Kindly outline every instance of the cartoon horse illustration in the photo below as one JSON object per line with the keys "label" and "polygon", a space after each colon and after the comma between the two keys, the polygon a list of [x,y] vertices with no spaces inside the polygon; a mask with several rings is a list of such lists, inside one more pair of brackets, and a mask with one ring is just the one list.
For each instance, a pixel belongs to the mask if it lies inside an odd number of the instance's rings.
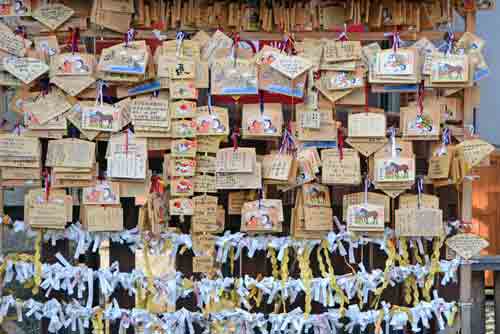
{"label": "cartoon horse illustration", "polygon": [[326,200],[327,196],[325,192],[325,191],[320,190],[318,187],[311,187],[308,191],[307,193],[313,203],[324,203]]}
{"label": "cartoon horse illustration", "polygon": [[362,221],[360,222],[367,224],[372,223],[376,223],[378,219],[378,215],[377,211],[370,211],[364,208],[359,208],[356,213],[356,217]]}
{"label": "cartoon horse illustration", "polygon": [[409,173],[409,166],[406,164],[399,165],[393,161],[385,167],[385,172],[386,176],[390,177],[394,177],[401,176],[407,177]]}
{"label": "cartoon horse illustration", "polygon": [[107,128],[111,127],[114,119],[113,115],[107,115],[103,113],[100,111],[95,111],[89,115],[90,118],[90,122],[93,123],[97,124],[100,126],[109,127]]}
{"label": "cartoon horse illustration", "polygon": [[448,78],[458,79],[462,78],[464,69],[463,66],[459,65],[444,64],[440,64],[438,70],[439,76],[450,77]]}

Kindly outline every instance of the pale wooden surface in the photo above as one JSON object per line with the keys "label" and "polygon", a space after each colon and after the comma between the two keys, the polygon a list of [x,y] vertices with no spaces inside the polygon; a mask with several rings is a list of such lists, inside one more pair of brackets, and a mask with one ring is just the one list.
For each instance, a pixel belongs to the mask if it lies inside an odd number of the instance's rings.
{"label": "pale wooden surface", "polygon": [[[471,300],[471,284],[472,274],[470,264],[466,264],[461,266],[460,275],[460,300],[461,306],[462,334],[470,334],[472,329],[472,317],[470,304]],[[472,222],[472,180],[464,180],[462,187],[461,210],[461,219],[465,222]],[[470,88],[464,88],[464,126],[474,123],[474,111],[473,90]],[[467,12],[465,17],[466,31],[473,32],[475,31],[476,19],[476,12]]]}

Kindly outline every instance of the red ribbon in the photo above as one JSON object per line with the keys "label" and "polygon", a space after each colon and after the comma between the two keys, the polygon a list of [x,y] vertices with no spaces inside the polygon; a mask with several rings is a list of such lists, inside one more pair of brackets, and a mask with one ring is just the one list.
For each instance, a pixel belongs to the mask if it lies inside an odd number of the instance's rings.
{"label": "red ribbon", "polygon": [[338,144],[337,142],[338,147],[340,160],[343,160],[343,156],[344,140],[343,130],[341,126],[337,129],[337,138]]}
{"label": "red ribbon", "polygon": [[45,183],[45,197],[47,202],[48,202],[50,194],[51,182],[51,177],[50,172],[48,168],[46,168],[43,173],[43,175]]}
{"label": "red ribbon", "polygon": [[419,86],[418,89],[418,102],[417,100],[418,106],[418,111],[419,115],[422,115],[423,113],[424,107],[424,103],[423,105],[425,93],[424,81],[422,81]]}
{"label": "red ribbon", "polygon": [[233,147],[235,151],[238,149],[238,137],[240,136],[240,132],[239,128],[235,128],[232,135],[231,134],[231,138],[233,145]]}
{"label": "red ribbon", "polygon": [[152,175],[154,176],[151,176],[151,180],[150,193],[156,193],[163,194],[164,190],[164,188],[161,183],[161,177],[156,175]]}
{"label": "red ribbon", "polygon": [[321,70],[317,70],[319,71],[314,71],[313,73],[313,77],[315,81],[316,81],[320,80],[321,76]]}
{"label": "red ribbon", "polygon": [[78,51],[78,43],[80,36],[80,30],[78,27],[74,28],[70,27],[69,29],[70,33],[68,40],[68,44],[70,45],[70,49],[73,53]]}

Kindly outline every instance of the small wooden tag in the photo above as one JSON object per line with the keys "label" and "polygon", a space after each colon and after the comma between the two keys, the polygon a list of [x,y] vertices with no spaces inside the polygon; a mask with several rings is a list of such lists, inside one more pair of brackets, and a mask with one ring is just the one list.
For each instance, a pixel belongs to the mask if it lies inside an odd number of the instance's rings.
{"label": "small wooden tag", "polygon": [[241,148],[243,147],[237,149],[231,148],[222,149],[217,152],[217,160],[216,171],[222,173],[249,173],[253,172],[256,164],[256,157],[255,148]]}
{"label": "small wooden tag", "polygon": [[396,235],[399,237],[441,237],[444,233],[444,228],[442,216],[442,211],[438,209],[424,208],[417,209],[417,208],[399,209],[395,211],[396,231]]}
{"label": "small wooden tag", "polygon": [[32,14],[33,18],[50,28],[51,30],[55,30],[62,24],[66,21],[74,14],[74,10],[62,4],[55,3],[53,4],[48,4],[39,6]]}
{"label": "small wooden tag", "polygon": [[387,138],[359,138],[361,139],[355,138],[349,138],[345,141],[360,153],[366,157],[370,156],[384,147],[387,142]]}
{"label": "small wooden tag", "polygon": [[358,152],[351,149],[343,149],[343,156],[341,160],[339,149],[329,149],[321,151],[322,165],[322,183],[327,184],[360,184],[361,180],[360,161]]}
{"label": "small wooden tag", "polygon": [[280,55],[269,65],[274,69],[278,71],[286,76],[291,79],[295,79],[296,78],[312,67],[312,63],[308,60],[304,58],[297,56],[290,56],[283,54],[278,54]]}
{"label": "small wooden tag", "polygon": [[4,69],[22,81],[26,84],[30,83],[49,70],[49,66],[40,60],[35,58],[20,58],[11,56],[3,58],[3,63]]}
{"label": "small wooden tag", "polygon": [[55,84],[57,86],[69,95],[74,97],[78,95],[93,84],[97,80],[90,76],[55,76],[50,79],[51,83]]}
{"label": "small wooden tag", "polygon": [[386,116],[382,113],[362,113],[352,114],[352,113],[348,115],[348,138],[355,137],[369,138],[374,137],[386,137]]}
{"label": "small wooden tag", "polygon": [[11,54],[19,57],[23,57],[26,52],[26,47],[24,39],[14,34],[10,31],[0,30],[0,49]]}
{"label": "small wooden tag", "polygon": [[305,229],[309,231],[330,231],[333,227],[333,210],[328,207],[304,207],[304,211]]}
{"label": "small wooden tag", "polygon": [[483,239],[479,236],[474,234],[468,233],[460,233],[446,240],[446,245],[454,251],[464,259],[469,259],[474,256],[479,254],[481,250],[489,246],[489,242]]}

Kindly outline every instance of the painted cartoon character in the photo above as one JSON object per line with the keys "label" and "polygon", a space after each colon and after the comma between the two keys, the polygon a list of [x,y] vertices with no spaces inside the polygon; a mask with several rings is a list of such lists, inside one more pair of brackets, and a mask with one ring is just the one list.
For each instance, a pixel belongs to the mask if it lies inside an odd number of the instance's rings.
{"label": "painted cartoon character", "polygon": [[396,53],[393,53],[388,56],[387,60],[386,65],[387,66],[391,68],[396,72],[403,71],[405,71],[407,67],[406,61],[406,57],[400,54]]}
{"label": "painted cartoon character", "polygon": [[192,187],[192,184],[186,180],[180,180],[177,184],[176,189],[178,193],[186,193],[190,191]]}
{"label": "painted cartoon character", "polygon": [[432,119],[426,115],[417,115],[416,120],[416,127],[419,129],[426,131],[431,132],[433,128],[432,123]]}
{"label": "painted cartoon character", "polygon": [[277,129],[273,124],[271,118],[265,116],[260,119],[255,119],[251,121],[249,126],[248,127],[249,132],[254,133],[259,133],[272,134],[277,133]]}
{"label": "painted cartoon character", "polygon": [[176,164],[175,169],[176,167],[176,172],[182,174],[186,174],[191,172],[193,167],[193,163],[184,161],[177,161]]}
{"label": "painted cartoon character", "polygon": [[185,141],[178,143],[176,146],[176,151],[179,153],[185,153],[192,149],[196,147],[196,146],[195,142],[189,141]]}

